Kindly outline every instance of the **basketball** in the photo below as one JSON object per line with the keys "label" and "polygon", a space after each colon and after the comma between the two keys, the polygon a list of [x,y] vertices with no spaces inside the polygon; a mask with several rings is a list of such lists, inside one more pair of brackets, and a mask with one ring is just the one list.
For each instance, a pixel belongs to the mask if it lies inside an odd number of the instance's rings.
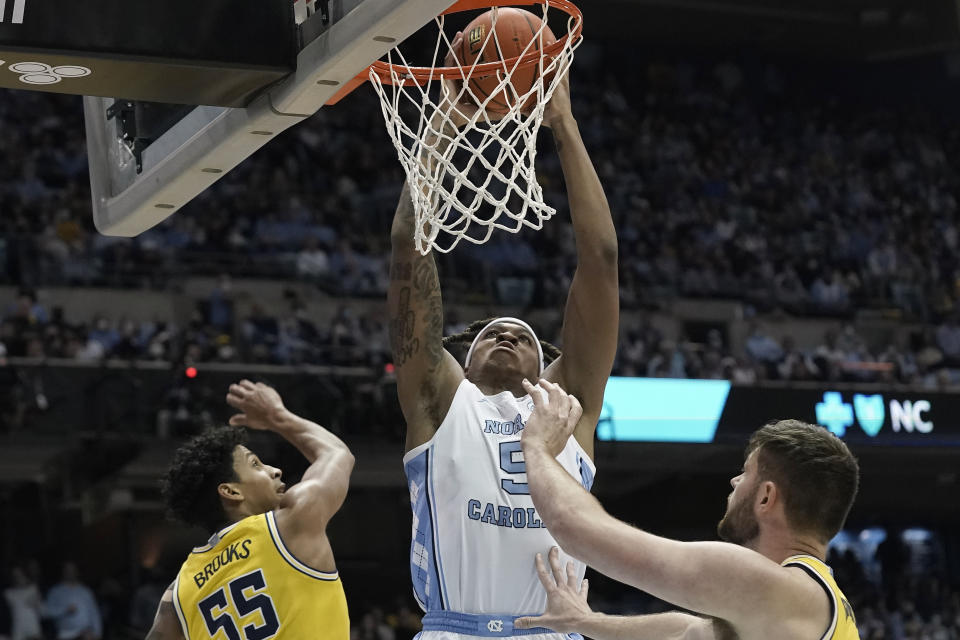
{"label": "basketball", "polygon": [[[528,11],[508,7],[488,11],[478,17],[467,26],[457,55],[465,69],[476,63],[481,64],[506,60],[537,51],[556,42],[556,37],[550,29],[545,26],[539,40],[527,51],[527,46],[536,38],[542,24],[541,18]],[[509,73],[513,65],[509,65],[501,72],[483,77],[471,78],[469,85],[473,96],[479,105],[492,95],[486,106],[487,111],[493,113],[506,113],[514,107],[517,96],[522,96],[531,89],[540,71],[539,65],[535,64],[514,70],[510,83],[514,87],[496,91],[504,73]],[[536,102],[536,96],[531,96],[520,110],[529,111]],[[494,12],[496,12],[496,36],[489,35],[494,23]]]}

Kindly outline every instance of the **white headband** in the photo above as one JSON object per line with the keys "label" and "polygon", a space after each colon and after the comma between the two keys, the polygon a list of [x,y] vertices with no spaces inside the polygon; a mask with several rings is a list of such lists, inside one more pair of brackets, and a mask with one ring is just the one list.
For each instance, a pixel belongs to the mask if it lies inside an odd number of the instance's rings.
{"label": "white headband", "polygon": [[539,339],[533,329],[525,321],[512,317],[502,317],[489,322],[482,330],[478,332],[471,345],[467,353],[464,366],[465,368],[469,366],[474,350],[478,342],[491,326],[500,323],[507,323],[519,325],[529,332],[532,336],[538,352],[539,364],[539,368],[538,375],[543,373],[544,367],[544,359],[542,347]]}

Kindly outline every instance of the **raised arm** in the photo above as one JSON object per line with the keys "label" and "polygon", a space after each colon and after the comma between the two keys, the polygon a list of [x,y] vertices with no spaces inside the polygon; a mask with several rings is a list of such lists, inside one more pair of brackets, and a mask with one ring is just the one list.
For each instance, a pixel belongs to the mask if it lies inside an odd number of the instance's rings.
{"label": "raised arm", "polygon": [[173,584],[164,593],[159,604],[152,627],[144,640],[185,640],[181,626],[177,617],[173,603]]}
{"label": "raised arm", "polygon": [[294,445],[310,463],[300,482],[285,492],[275,513],[277,525],[286,545],[294,555],[312,567],[322,571],[335,571],[332,552],[325,533],[326,525],[343,504],[354,464],[354,457],[346,445],[336,436],[319,425],[296,415],[286,409],[279,394],[269,386],[244,380],[230,387],[227,403],[242,412],[233,416],[230,421],[231,425],[274,431]]}
{"label": "raised arm", "polygon": [[817,624],[827,618],[829,604],[822,589],[798,570],[786,570],[758,553],[732,544],[713,542],[680,542],[656,536],[630,526],[608,515],[598,501],[586,491],[561,467],[556,458],[574,427],[567,413],[563,413],[563,392],[553,384],[541,382],[549,392],[548,404],[537,394],[531,394],[536,407],[523,432],[522,444],[531,496],[542,521],[564,551],[604,574],[685,609],[729,622],[735,629],[761,631],[763,624]]}
{"label": "raised arm", "polygon": [[616,353],[619,323],[618,243],[609,206],[599,179],[584,144],[570,106],[568,77],[557,90],[548,106],[544,122],[552,129],[566,184],[577,253],[577,267],[569,292],[564,315],[562,334],[563,355],[548,368],[544,375],[546,379],[556,382],[581,401],[584,412],[583,417],[574,434],[580,444],[592,457],[594,432],[602,407],[603,395]]}
{"label": "raised arm", "polygon": [[409,187],[405,183],[394,218],[391,233],[392,248],[388,297],[390,337],[396,373],[399,402],[407,425],[406,450],[410,450],[430,440],[442,421],[464,376],[462,367],[443,346],[443,307],[438,273],[432,253],[423,257],[414,246],[414,213]]}

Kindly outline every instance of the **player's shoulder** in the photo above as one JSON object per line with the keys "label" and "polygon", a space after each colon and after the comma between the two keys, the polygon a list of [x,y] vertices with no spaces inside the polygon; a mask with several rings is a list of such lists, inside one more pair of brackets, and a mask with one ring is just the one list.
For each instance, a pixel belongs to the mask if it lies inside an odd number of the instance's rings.
{"label": "player's shoulder", "polygon": [[812,557],[799,556],[790,558],[781,563],[782,570],[790,578],[788,590],[781,591],[780,615],[792,617],[794,625],[801,625],[812,633],[817,631],[822,638],[825,629],[835,629],[839,603],[836,586],[830,577],[829,567]]}
{"label": "player's shoulder", "polygon": [[789,583],[794,591],[804,591],[812,593],[824,593],[825,589],[829,589],[829,584],[827,584],[822,575],[814,569],[808,565],[803,563],[795,563],[781,566],[786,575],[790,576]]}
{"label": "player's shoulder", "polygon": [[807,591],[825,592],[831,596],[837,589],[830,567],[823,561],[808,555],[795,555],[787,558],[781,563],[781,567],[793,576],[794,581]]}

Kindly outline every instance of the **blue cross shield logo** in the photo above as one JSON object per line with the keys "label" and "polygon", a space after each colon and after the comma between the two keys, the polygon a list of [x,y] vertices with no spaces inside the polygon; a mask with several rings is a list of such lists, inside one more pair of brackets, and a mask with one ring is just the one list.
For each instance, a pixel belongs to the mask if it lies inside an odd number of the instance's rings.
{"label": "blue cross shield logo", "polygon": [[853,408],[849,403],[845,403],[840,392],[828,391],[823,394],[823,402],[818,403],[815,408],[817,422],[826,427],[833,433],[839,437],[844,437],[847,428],[854,424]]}
{"label": "blue cross shield logo", "polygon": [[883,396],[878,394],[872,395],[855,394],[853,398],[854,408],[857,420],[864,432],[871,437],[875,437],[881,430],[883,426],[885,418],[885,409]]}

